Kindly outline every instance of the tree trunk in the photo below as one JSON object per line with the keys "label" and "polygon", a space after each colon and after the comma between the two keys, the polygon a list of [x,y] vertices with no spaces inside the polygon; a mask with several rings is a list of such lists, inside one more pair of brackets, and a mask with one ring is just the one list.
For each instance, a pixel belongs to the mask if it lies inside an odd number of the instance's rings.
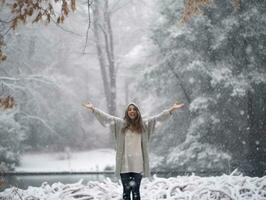
{"label": "tree trunk", "polygon": [[[104,91],[106,102],[108,113],[112,115],[117,115],[116,106],[116,85],[115,62],[114,53],[113,36],[109,8],[108,4],[108,0],[101,1],[97,0],[94,0],[93,13],[93,31],[95,39],[96,46],[98,59],[101,71],[101,74],[103,82]],[[107,143],[110,147],[111,141],[111,133]]]}
{"label": "tree trunk", "polygon": [[266,140],[265,140],[266,114],[265,109],[266,97],[265,92],[261,92],[266,90],[265,85],[264,86],[260,85],[261,86],[255,86],[255,92],[253,93],[249,91],[248,94],[248,112],[249,142],[249,149],[248,160],[251,168],[249,173],[250,174],[248,175],[262,177],[265,173],[265,164],[264,164],[266,160],[265,153]]}
{"label": "tree trunk", "polygon": [[[105,57],[101,46],[101,39],[99,29],[99,24],[100,16],[99,11],[98,0],[95,0],[94,3],[95,4],[93,8],[93,31],[95,39],[97,54],[100,67],[103,84],[104,92],[107,104],[107,106],[109,101],[110,103],[110,93],[109,82],[107,78],[106,65]],[[108,110],[109,112],[109,109]]]}
{"label": "tree trunk", "polygon": [[115,115],[116,113],[116,84],[115,65],[114,51],[113,40],[113,34],[109,9],[108,0],[105,0],[104,5],[104,21],[105,27],[104,25],[107,35],[107,40],[105,40],[106,49],[106,53],[109,67],[110,87],[110,101],[108,104],[110,114]]}

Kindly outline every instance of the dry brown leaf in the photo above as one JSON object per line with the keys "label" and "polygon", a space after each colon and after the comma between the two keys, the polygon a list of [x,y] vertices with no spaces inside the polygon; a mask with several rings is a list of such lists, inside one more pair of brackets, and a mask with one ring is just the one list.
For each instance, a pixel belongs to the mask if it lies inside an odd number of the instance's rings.
{"label": "dry brown leaf", "polygon": [[11,23],[11,27],[14,31],[17,25],[17,17],[13,19]]}
{"label": "dry brown leaf", "polygon": [[[1,61],[5,61],[7,57],[5,56],[7,55],[3,54],[0,50],[0,64],[1,62]],[[1,47],[0,46],[0,48],[1,48]]]}
{"label": "dry brown leaf", "polygon": [[75,0],[71,0],[71,8],[73,12],[76,8]]}
{"label": "dry brown leaf", "polygon": [[15,101],[13,97],[9,95],[8,96],[2,97],[0,99],[0,107],[3,107],[4,109],[13,108],[15,105]]}
{"label": "dry brown leaf", "polygon": [[201,13],[201,7],[204,6],[209,5],[207,4],[213,3],[213,0],[186,0],[185,3],[184,9],[183,9],[180,21],[181,23],[185,23],[189,20],[190,20],[192,16],[197,15]]}
{"label": "dry brown leaf", "polygon": [[59,25],[60,21],[60,15],[57,19],[57,22]]}
{"label": "dry brown leaf", "polygon": [[31,16],[32,16],[33,12],[33,8],[31,7],[28,11],[28,15]]}
{"label": "dry brown leaf", "polygon": [[50,23],[51,17],[49,13],[47,15],[47,19],[48,23]]}
{"label": "dry brown leaf", "polygon": [[3,4],[1,5],[5,4],[5,0],[0,0],[0,4]]}
{"label": "dry brown leaf", "polygon": [[14,10],[17,6],[17,3],[14,3],[13,6]]}
{"label": "dry brown leaf", "polygon": [[[203,8],[201,7],[207,6],[215,2],[212,0],[185,0],[185,4],[182,12],[181,17],[179,21],[179,23],[183,24],[189,21],[192,17],[193,16],[198,15],[202,13],[201,9]],[[235,9],[239,9],[240,7],[241,0],[231,0],[233,5]]]}
{"label": "dry brown leaf", "polygon": [[64,15],[62,15],[60,19],[60,22],[63,23],[64,21]]}
{"label": "dry brown leaf", "polygon": [[233,5],[236,10],[239,9],[240,9],[240,2],[241,4],[240,0],[233,0],[232,3]]}

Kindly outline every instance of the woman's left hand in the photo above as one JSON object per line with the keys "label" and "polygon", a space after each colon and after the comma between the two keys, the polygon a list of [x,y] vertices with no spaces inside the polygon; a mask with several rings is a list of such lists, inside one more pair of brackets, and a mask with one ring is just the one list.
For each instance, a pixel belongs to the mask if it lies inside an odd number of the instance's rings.
{"label": "woman's left hand", "polygon": [[171,113],[175,111],[175,110],[184,106],[184,104],[182,103],[175,103],[170,109],[170,111]]}

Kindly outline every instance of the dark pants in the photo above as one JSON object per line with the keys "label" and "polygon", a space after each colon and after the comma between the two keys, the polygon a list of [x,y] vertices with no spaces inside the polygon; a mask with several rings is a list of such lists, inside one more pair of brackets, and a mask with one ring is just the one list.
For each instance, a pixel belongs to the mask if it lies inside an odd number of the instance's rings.
{"label": "dark pants", "polygon": [[133,200],[140,200],[140,194],[139,190],[142,177],[143,176],[139,173],[130,172],[128,173],[122,173],[120,174],[123,187],[123,200],[131,200],[130,195],[132,190],[132,192]]}

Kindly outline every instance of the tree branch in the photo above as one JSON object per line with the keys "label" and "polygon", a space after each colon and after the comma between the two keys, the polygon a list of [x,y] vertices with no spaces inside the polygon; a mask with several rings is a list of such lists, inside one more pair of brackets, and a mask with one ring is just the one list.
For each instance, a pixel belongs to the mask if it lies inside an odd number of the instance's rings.
{"label": "tree branch", "polygon": [[84,54],[87,46],[88,39],[88,35],[91,24],[91,17],[90,13],[92,2],[93,1],[88,0],[88,8],[87,6],[88,10],[88,25],[86,33],[86,38],[85,45],[83,51]]}

